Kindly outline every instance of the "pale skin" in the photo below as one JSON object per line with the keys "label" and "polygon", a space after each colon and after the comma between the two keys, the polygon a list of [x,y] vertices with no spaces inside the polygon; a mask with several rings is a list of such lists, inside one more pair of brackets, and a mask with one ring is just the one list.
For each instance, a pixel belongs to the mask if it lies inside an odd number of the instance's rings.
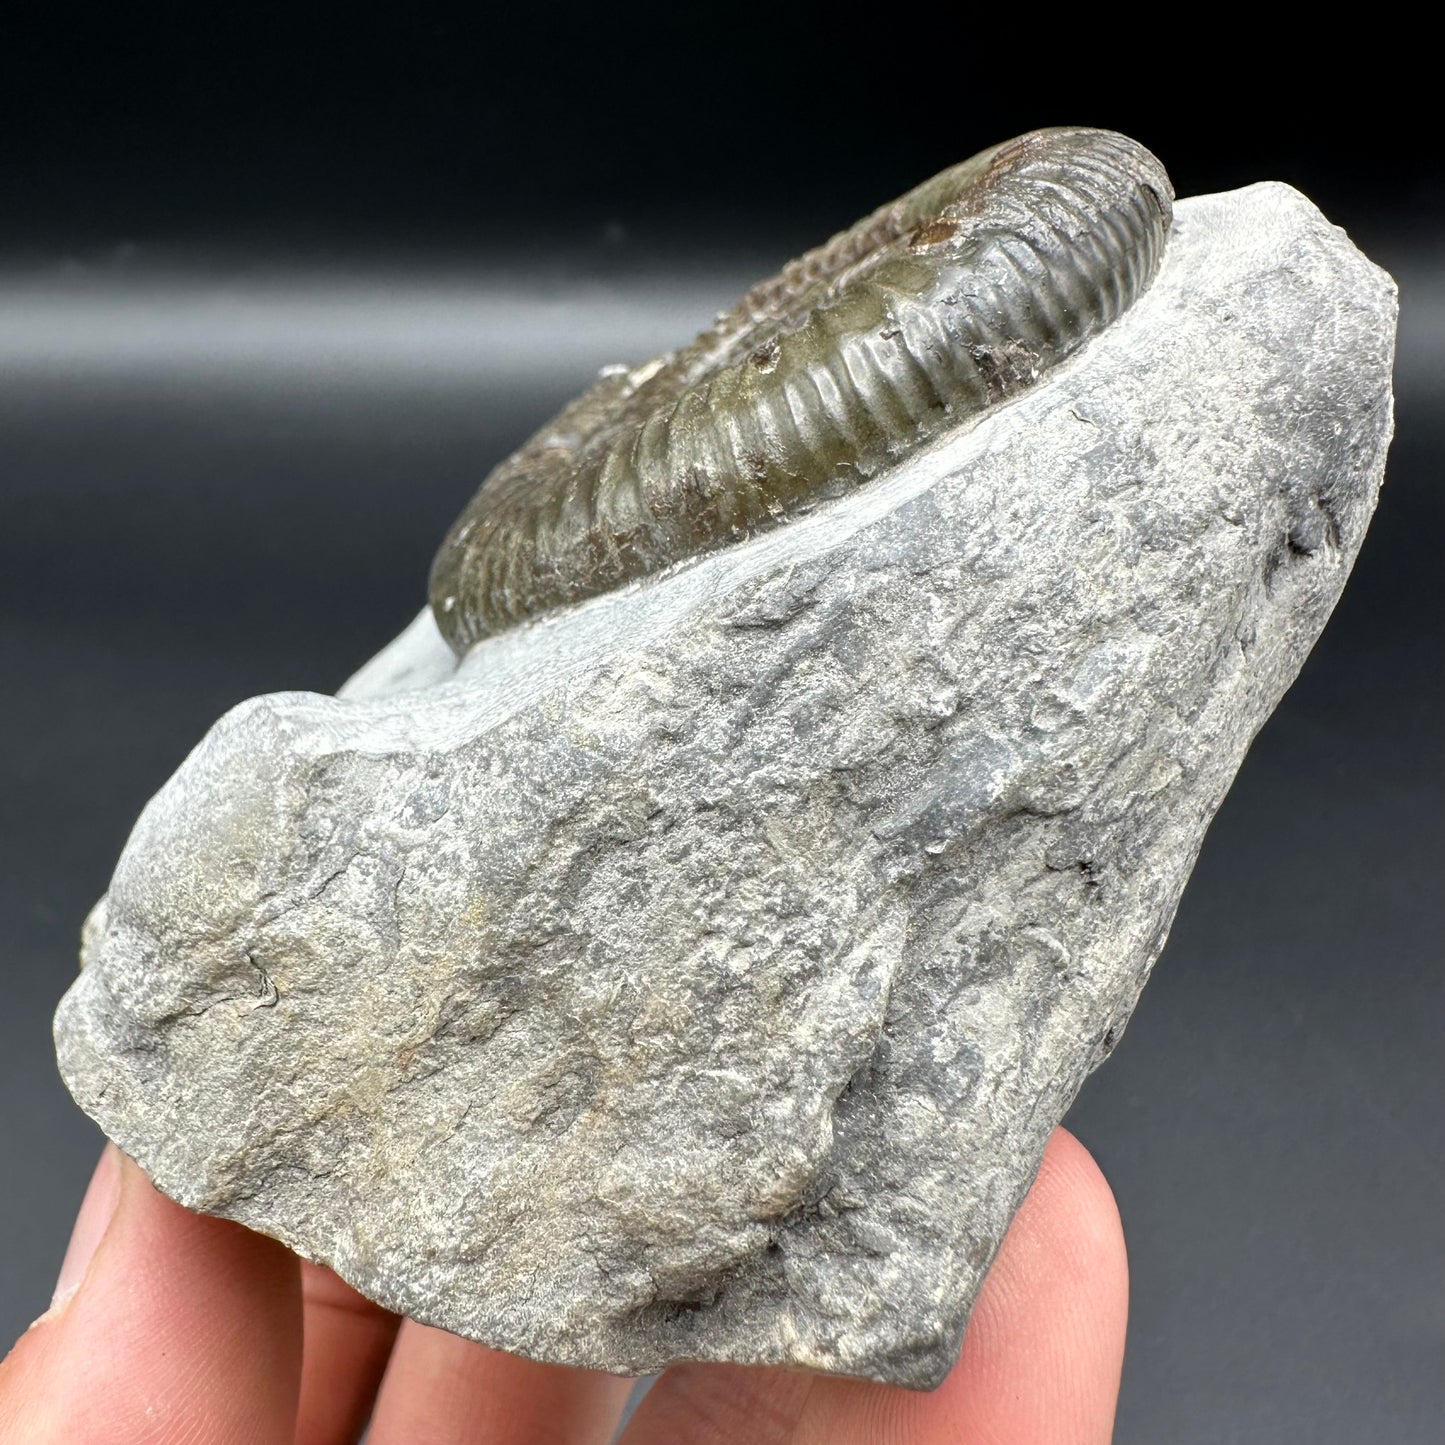
{"label": "pale skin", "polygon": [[[157,1193],[136,1166],[111,1146],[102,1157],[77,1221],[54,1303],[0,1365],[0,1445],[354,1445],[370,1419],[369,1445],[607,1445],[616,1433],[630,1382],[602,1374],[525,1361],[388,1314],[321,1269],[235,1224],[191,1214]],[[1128,1310],[1126,1257],[1118,1212],[1105,1179],[1081,1144],[1060,1128],[981,1292],[956,1369],[932,1394],[773,1369],[683,1364],[664,1373],[625,1430],[621,1445],[1104,1445],[1111,1437]]]}

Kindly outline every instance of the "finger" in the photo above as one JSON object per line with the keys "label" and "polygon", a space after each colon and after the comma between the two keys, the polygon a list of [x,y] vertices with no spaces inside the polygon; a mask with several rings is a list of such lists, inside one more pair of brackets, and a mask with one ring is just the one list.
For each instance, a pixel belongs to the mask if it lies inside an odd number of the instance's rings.
{"label": "finger", "polygon": [[[791,1370],[728,1365],[684,1364],[666,1370],[639,1404],[619,1445],[745,1445],[790,1445],[795,1440],[811,1396],[819,1381],[815,1377]],[[843,1445],[849,1434],[830,1445]]]}
{"label": "finger", "polygon": [[769,1370],[690,1366],[668,1371],[644,1400],[623,1439],[624,1445],[730,1445],[756,1441],[776,1445],[1024,1445],[1108,1445],[1119,1386],[1127,1311],[1127,1264],[1118,1212],[1107,1183],[1083,1146],[1061,1128],[1049,1143],[1039,1175],[1011,1226],[976,1303],[958,1365],[936,1392],[921,1393],[856,1381],[807,1377]]}
{"label": "finger", "polygon": [[53,1306],[23,1337],[0,1368],[0,1441],[44,1445],[103,1440],[108,1445],[240,1445],[291,1440],[294,1428],[302,1339],[297,1259],[279,1244],[226,1221],[195,1215],[159,1195],[133,1163],[109,1145],[87,1196]]}
{"label": "finger", "polygon": [[607,1445],[614,1437],[631,1383],[608,1374],[534,1363],[407,1320],[399,1332],[368,1437],[368,1445],[479,1445]]}
{"label": "finger", "polygon": [[367,1300],[329,1270],[308,1262],[301,1265],[304,1312],[304,1340],[300,1399],[295,1445],[352,1445],[360,1439],[368,1421],[400,1323],[399,1318]]}
{"label": "finger", "polygon": [[987,1441],[991,1445],[1105,1445],[1111,1439],[1121,1371],[1127,1318],[1127,1264],[1122,1228],[1111,1190],[1086,1149],[1066,1131],[1058,1129],[1047,1148],[1038,1178],[1023,1202],[986,1279],[966,1333],[959,1364],[936,1393],[920,1394],[856,1382],[822,1381],[812,1395],[796,1445],[819,1445],[868,1440],[871,1445],[932,1445],[936,1442]]}

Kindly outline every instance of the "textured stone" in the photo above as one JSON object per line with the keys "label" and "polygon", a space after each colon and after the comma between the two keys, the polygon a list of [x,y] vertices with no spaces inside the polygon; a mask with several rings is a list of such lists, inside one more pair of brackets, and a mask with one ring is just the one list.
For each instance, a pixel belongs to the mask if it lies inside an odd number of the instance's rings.
{"label": "textured stone", "polygon": [[478,647],[459,667],[425,615],[334,698],[292,693],[252,700],[224,717],[142,815],[87,931],[84,969],[56,1016],[60,1066],[77,1100],[169,1195],[275,1235],[395,1310],[536,1358],[628,1372],[689,1358],[785,1363],[931,1387],[954,1361],[972,1299],[1053,1129],[1088,1073],[1113,1049],[1163,942],[1202,837],[1254,734],[1293,677],[1339,595],[1375,501],[1390,430],[1394,287],[1299,195],[1273,184],[1183,203],[1161,277],[1130,313],[1035,391],[791,525]]}

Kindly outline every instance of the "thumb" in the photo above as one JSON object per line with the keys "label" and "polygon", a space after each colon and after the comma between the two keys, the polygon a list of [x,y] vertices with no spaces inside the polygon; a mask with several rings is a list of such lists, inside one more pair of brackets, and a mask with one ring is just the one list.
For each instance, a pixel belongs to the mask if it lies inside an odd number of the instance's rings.
{"label": "thumb", "polygon": [[298,1261],[282,1246],[231,1223],[190,1213],[157,1192],[134,1163],[113,1146],[106,1147],[81,1207],[51,1307],[24,1335],[0,1367],[0,1445],[56,1445],[81,1440],[117,1445],[169,1445],[204,1440],[210,1445],[261,1445],[292,1438],[299,1384],[301,1315]]}

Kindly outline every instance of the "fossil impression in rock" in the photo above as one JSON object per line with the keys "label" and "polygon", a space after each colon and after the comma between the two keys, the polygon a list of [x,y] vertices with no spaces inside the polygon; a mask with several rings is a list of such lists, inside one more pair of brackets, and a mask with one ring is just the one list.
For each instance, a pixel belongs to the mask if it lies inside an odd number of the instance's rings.
{"label": "fossil impression in rock", "polygon": [[1293,678],[1341,592],[1375,502],[1391,427],[1394,286],[1299,194],[1276,184],[1178,203],[1153,158],[1120,137],[1072,129],[1024,137],[944,175],[763,285],[690,349],[603,381],[487,481],[440,552],[430,608],[333,698],[294,692],[255,699],[223,717],[145,809],[85,930],[83,970],[56,1014],[57,1057],[73,1096],[170,1196],[272,1234],[390,1308],[532,1358],[631,1373],[686,1359],[785,1364],[929,1388],[955,1361],[972,1301],[1056,1122],[1119,1037],[1166,935],[1204,833],[1256,732]]}

